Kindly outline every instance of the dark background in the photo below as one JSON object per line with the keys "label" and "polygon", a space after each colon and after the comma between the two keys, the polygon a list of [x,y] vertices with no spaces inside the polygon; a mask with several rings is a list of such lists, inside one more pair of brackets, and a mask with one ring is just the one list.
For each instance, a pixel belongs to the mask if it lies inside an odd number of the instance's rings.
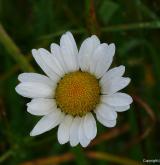
{"label": "dark background", "polygon": [[[79,0],[75,1],[71,0],[0,0],[0,164],[9,165],[37,165],[74,164],[81,165],[96,164],[100,165],[115,164],[122,164],[131,165],[143,163],[143,159],[160,159],[160,118],[160,55],[160,1],[158,0],[96,0]],[[61,146],[57,141],[56,133],[57,128],[42,135],[33,138],[29,136],[29,132],[37,122],[39,118],[26,112],[26,103],[30,101],[21,97],[15,91],[15,87],[18,83],[17,77],[19,73],[35,71],[41,72],[34,61],[31,55],[31,49],[43,47],[49,49],[51,43],[54,42],[58,43],[61,35],[68,30],[72,32],[79,46],[84,39],[92,34],[97,34],[102,42],[112,43],[116,43],[116,54],[114,60],[113,67],[122,64],[126,66],[126,71],[125,75],[131,77],[132,80],[130,84],[124,91],[133,96],[134,101],[129,111],[123,113],[119,113],[117,127],[110,129],[98,124],[98,135],[91,145],[85,149],[81,148],[80,146],[72,148],[67,144]]]}

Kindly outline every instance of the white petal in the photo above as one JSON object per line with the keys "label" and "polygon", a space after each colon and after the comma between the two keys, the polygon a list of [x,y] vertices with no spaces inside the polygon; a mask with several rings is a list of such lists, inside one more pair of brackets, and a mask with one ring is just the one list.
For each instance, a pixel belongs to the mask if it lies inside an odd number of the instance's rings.
{"label": "white petal", "polygon": [[96,116],[98,113],[98,115],[103,117],[108,120],[115,120],[117,118],[117,114],[114,109],[114,107],[112,107],[106,104],[102,103],[95,109]]}
{"label": "white petal", "polygon": [[116,124],[116,119],[114,120],[108,120],[102,116],[98,114],[96,114],[97,120],[103,125],[110,128],[110,127],[114,127]]}
{"label": "white petal", "polygon": [[116,48],[115,47],[114,44],[110,44],[109,47],[106,43],[102,43],[104,44],[99,45],[95,51],[92,57],[90,65],[90,72],[96,75],[97,78],[99,78],[103,76],[106,71],[107,71],[110,66],[112,62],[114,53],[113,54],[112,47]]}
{"label": "white petal", "polygon": [[118,92],[116,93],[115,93],[111,95],[104,95],[102,96],[102,100],[103,102],[112,106],[126,106],[132,103],[133,100],[132,100],[131,96],[128,95],[124,93]]}
{"label": "white petal", "polygon": [[115,111],[119,112],[123,112],[129,110],[130,109],[130,105],[126,105],[128,106],[118,106],[114,107]]}
{"label": "white petal", "polygon": [[111,44],[109,44],[108,49],[108,53],[111,54],[109,55],[113,57],[115,53],[115,44],[113,43]]}
{"label": "white petal", "polygon": [[79,141],[82,146],[83,147],[87,147],[89,145],[90,141],[91,140],[87,138],[85,134],[84,127],[84,117],[81,117],[80,119],[81,121],[79,126],[79,130],[78,134],[79,138]]}
{"label": "white petal", "polygon": [[78,53],[77,45],[76,44],[72,34],[70,32],[66,32],[68,33],[63,34],[60,40],[60,44],[61,50],[65,64],[66,64],[68,71],[75,71],[79,69],[77,57]]}
{"label": "white petal", "polygon": [[64,119],[59,126],[58,131],[58,135],[57,133],[59,143],[61,144],[65,144],[66,143],[69,141],[70,129],[73,119],[74,118],[70,115],[66,115]]}
{"label": "white petal", "polygon": [[90,63],[91,58],[93,53],[96,48],[100,43],[99,39],[97,38],[98,37],[94,35],[84,40],[80,48],[78,55],[78,59],[80,67],[82,71],[88,71]]}
{"label": "white petal", "polygon": [[63,56],[61,51],[60,46],[54,43],[52,43],[51,46],[51,52],[57,60],[62,68],[63,68],[63,70],[66,74],[67,70],[67,67],[64,61]]}
{"label": "white petal", "polygon": [[24,83],[19,83],[21,84],[17,85],[15,89],[17,93],[25,97],[32,98],[52,98],[53,96],[54,91],[53,90],[49,85],[35,82],[22,82]]}
{"label": "white petal", "polygon": [[70,144],[71,146],[75,146],[78,145],[79,141],[78,133],[81,120],[80,117],[79,118],[78,116],[74,118],[70,129]]}
{"label": "white petal", "polygon": [[57,74],[57,75],[61,77],[64,73],[62,68],[56,58],[50,53],[46,50],[42,48],[40,48],[39,50],[38,48],[39,55],[40,55],[42,59],[52,71],[53,72]]}
{"label": "white petal", "polygon": [[102,92],[101,90],[102,94],[110,94],[110,95],[117,92],[118,91],[122,89],[128,85],[130,83],[131,79],[129,78],[123,77],[119,77],[121,78],[115,78],[108,81],[101,82],[100,80],[100,82],[102,90]]}
{"label": "white petal", "polygon": [[122,66],[116,67],[114,68],[109,70],[109,71],[105,73],[103,77],[101,78],[100,82],[103,83],[108,82],[106,81],[111,81],[112,79],[120,77],[124,74],[125,70],[125,66],[121,65]]}
{"label": "white petal", "polygon": [[64,117],[64,113],[63,113],[59,110],[55,110],[55,111],[41,118],[38,123],[37,123],[33,129],[30,134],[30,136],[35,136],[41,134],[50,130],[55,127],[62,121]]}
{"label": "white petal", "polygon": [[107,51],[108,45],[105,43],[98,45],[96,49],[94,51],[91,59],[90,60],[90,71],[91,73],[95,73],[97,64],[100,58],[102,58],[103,55],[107,53]]}
{"label": "white petal", "polygon": [[53,71],[44,60],[40,54],[40,52],[38,50],[34,49],[32,51],[33,56],[37,63],[41,68],[53,81],[57,82],[58,81],[60,77],[54,72]]}
{"label": "white petal", "polygon": [[49,99],[39,98],[35,98],[37,99],[32,99],[32,101],[28,103],[27,104],[28,108],[27,106],[27,111],[30,113],[34,115],[41,116],[49,114],[51,112],[53,112],[56,107],[56,104],[54,99]]}
{"label": "white petal", "polygon": [[34,82],[43,83],[48,85],[53,86],[53,83],[55,83],[46,76],[36,73],[23,73],[18,76],[18,80],[21,82]]}
{"label": "white petal", "polygon": [[85,134],[88,139],[94,139],[97,133],[97,129],[96,122],[92,114],[93,113],[87,113],[84,118],[84,130]]}

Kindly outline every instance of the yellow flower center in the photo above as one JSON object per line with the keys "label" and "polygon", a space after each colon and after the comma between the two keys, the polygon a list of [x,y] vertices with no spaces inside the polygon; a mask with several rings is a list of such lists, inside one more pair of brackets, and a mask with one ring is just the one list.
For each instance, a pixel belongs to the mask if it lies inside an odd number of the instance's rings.
{"label": "yellow flower center", "polygon": [[88,112],[92,111],[100,101],[100,89],[99,82],[96,78],[96,77],[92,75],[87,72],[76,71],[65,75],[59,82],[56,88],[55,95],[56,102],[58,107],[64,112],[74,116],[82,116],[86,114]]}

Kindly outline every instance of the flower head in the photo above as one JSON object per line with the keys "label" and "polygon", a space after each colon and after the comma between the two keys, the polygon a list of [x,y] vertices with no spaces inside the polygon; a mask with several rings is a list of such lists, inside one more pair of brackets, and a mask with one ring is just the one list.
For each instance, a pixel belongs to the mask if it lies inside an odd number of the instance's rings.
{"label": "flower head", "polygon": [[121,66],[108,70],[112,62],[115,51],[115,45],[113,44],[100,43],[99,39],[94,35],[86,39],[82,44],[79,51],[78,50],[74,39],[71,33],[69,32],[63,34],[60,40],[60,46],[55,43],[51,44],[51,53],[42,48],[37,50],[33,48],[32,53],[34,58],[38,64],[47,76],[35,73],[21,73],[18,78],[20,83],[16,88],[17,93],[21,95],[33,99],[27,105],[27,111],[34,115],[43,116],[35,126],[29,135],[34,136],[38,135],[50,130],[58,125],[58,131],[57,136],[60,144],[64,144],[70,142],[71,146],[75,146],[80,143],[84,148],[89,144],[91,140],[95,138],[97,131],[96,121],[94,115],[100,123],[107,127],[113,127],[116,125],[117,113],[128,110],[133,99],[128,95],[124,93],[118,92],[129,84],[131,78],[122,77],[125,71],[125,67]]}

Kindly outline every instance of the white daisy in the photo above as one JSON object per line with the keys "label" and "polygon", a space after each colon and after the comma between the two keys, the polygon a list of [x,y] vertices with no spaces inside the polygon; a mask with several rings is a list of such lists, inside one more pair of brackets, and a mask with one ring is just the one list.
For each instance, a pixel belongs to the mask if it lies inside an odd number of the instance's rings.
{"label": "white daisy", "polygon": [[113,44],[100,43],[99,39],[94,35],[86,39],[82,44],[79,51],[78,50],[74,39],[71,33],[69,32],[63,34],[60,40],[60,46],[55,43],[51,44],[51,53],[42,48],[37,50],[33,48],[32,53],[34,58],[43,71],[45,72],[47,76],[35,73],[21,73],[18,78],[20,83],[16,88],[17,93],[25,97],[31,98],[33,100],[27,104],[27,111],[34,115],[43,116],[35,126],[29,135],[34,136],[38,135],[50,130],[58,125],[58,131],[57,135],[59,143],[62,144],[69,142],[71,146],[75,146],[80,143],[85,148],[97,134],[97,128],[94,113],[98,121],[106,127],[113,127],[116,125],[117,113],[128,110],[133,99],[128,95],[124,93],[118,92],[129,84],[131,78],[122,77],[125,71],[125,67],[121,66],[108,70],[112,62],[115,51],[115,45]]}

